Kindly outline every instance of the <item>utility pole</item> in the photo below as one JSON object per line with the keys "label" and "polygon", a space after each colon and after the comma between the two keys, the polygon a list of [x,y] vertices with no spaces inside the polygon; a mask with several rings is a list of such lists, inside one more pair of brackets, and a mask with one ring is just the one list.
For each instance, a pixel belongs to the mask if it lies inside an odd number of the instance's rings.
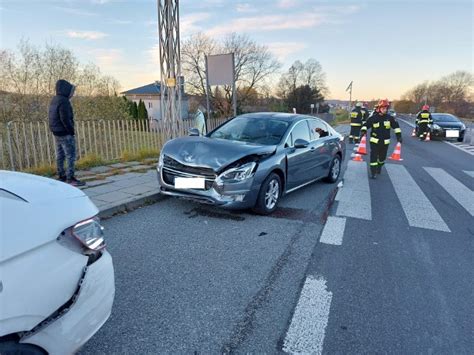
{"label": "utility pole", "polygon": [[164,125],[166,138],[169,139],[179,137],[179,128],[182,119],[181,110],[181,73],[180,50],[179,11],[179,0],[157,0],[158,10],[159,55],[160,57],[160,71],[161,75],[160,82],[160,103],[161,117]]}

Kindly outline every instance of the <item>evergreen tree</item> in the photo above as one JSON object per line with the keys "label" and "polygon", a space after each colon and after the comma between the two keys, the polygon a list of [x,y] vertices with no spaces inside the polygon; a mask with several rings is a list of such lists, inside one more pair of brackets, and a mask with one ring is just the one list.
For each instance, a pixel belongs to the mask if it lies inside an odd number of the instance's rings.
{"label": "evergreen tree", "polygon": [[137,119],[138,117],[138,106],[136,102],[133,102],[131,106],[131,114],[132,118]]}
{"label": "evergreen tree", "polygon": [[139,101],[138,110],[138,119],[143,120],[144,120],[148,119],[148,115],[147,110],[143,101],[141,100]]}

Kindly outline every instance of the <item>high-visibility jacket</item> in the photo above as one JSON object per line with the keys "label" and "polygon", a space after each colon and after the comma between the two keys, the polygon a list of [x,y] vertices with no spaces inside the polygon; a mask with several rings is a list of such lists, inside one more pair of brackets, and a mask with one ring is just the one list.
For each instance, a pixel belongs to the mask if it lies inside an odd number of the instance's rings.
{"label": "high-visibility jacket", "polygon": [[424,110],[420,112],[419,112],[415,121],[417,126],[418,125],[424,123],[428,124],[432,124],[433,122],[433,120],[431,115],[429,111],[425,110]]}
{"label": "high-visibility jacket", "polygon": [[363,115],[360,108],[358,107],[357,107],[350,112],[351,121],[350,125],[353,127],[362,127],[362,121]]}
{"label": "high-visibility jacket", "polygon": [[394,129],[397,139],[397,141],[401,142],[401,130],[398,123],[391,115],[387,114],[382,115],[382,114],[378,112],[374,112],[374,115],[370,116],[364,126],[362,127],[361,132],[362,135],[370,129],[371,131],[369,142],[377,144],[382,143],[386,145],[390,144],[390,129]]}

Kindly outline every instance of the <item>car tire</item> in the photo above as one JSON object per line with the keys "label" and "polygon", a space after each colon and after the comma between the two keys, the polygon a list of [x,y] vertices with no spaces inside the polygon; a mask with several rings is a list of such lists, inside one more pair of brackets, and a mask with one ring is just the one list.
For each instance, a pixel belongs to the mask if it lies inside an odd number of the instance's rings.
{"label": "car tire", "polygon": [[329,183],[333,183],[337,181],[339,177],[341,168],[341,158],[337,155],[336,155],[331,162],[329,172],[327,176],[324,180]]}
{"label": "car tire", "polygon": [[259,214],[264,215],[268,215],[275,211],[281,196],[282,188],[281,179],[279,175],[275,173],[271,173],[264,181],[261,186],[255,207],[254,206],[253,211]]}
{"label": "car tire", "polygon": [[16,355],[20,354],[31,355],[46,355],[47,352],[40,348],[34,345],[30,344],[21,344],[15,341],[7,341],[3,342],[0,342],[0,354],[5,355]]}
{"label": "car tire", "polygon": [[460,137],[458,138],[457,139],[458,142],[463,142],[464,138],[465,137]]}

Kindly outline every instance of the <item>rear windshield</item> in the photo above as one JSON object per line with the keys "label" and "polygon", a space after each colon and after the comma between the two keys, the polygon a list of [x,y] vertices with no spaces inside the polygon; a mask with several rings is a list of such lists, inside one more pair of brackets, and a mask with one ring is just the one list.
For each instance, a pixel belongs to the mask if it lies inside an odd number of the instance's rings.
{"label": "rear windshield", "polygon": [[432,114],[433,121],[442,122],[459,122],[459,119],[456,117],[452,115],[448,114]]}

